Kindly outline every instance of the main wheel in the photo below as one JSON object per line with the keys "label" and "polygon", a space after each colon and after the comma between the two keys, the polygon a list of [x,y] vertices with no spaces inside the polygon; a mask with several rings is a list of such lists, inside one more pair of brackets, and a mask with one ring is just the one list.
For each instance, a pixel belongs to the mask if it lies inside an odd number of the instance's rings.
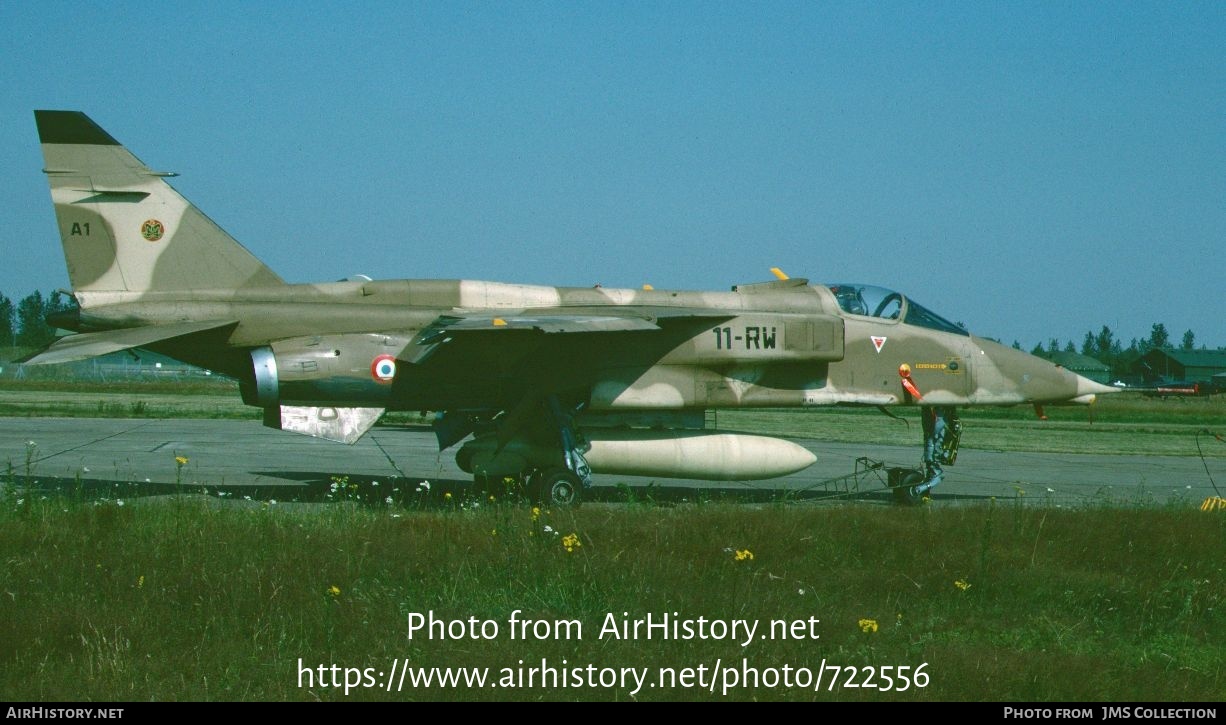
{"label": "main wheel", "polygon": [[551,506],[569,506],[578,505],[582,484],[578,476],[568,470],[559,468],[539,472],[533,475],[529,484],[529,493],[534,503]]}
{"label": "main wheel", "polygon": [[924,475],[916,470],[902,474],[899,480],[898,485],[892,488],[893,497],[895,502],[901,505],[913,506],[922,503],[922,495],[918,491],[918,486],[924,482]]}

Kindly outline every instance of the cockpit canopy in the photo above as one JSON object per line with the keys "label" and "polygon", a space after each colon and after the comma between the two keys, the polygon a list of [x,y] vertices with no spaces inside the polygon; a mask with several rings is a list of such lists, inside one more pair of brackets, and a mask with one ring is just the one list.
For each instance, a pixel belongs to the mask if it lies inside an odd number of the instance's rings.
{"label": "cockpit canopy", "polygon": [[828,285],[829,290],[833,293],[841,309],[848,314],[878,318],[888,320],[900,320],[907,324],[962,335],[969,335],[965,329],[951,322],[895,291],[872,285],[838,283]]}

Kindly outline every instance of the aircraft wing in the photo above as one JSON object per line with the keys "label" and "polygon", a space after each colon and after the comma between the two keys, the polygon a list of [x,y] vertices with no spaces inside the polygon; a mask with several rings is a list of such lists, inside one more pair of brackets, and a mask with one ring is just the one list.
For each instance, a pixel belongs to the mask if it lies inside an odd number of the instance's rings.
{"label": "aircraft wing", "polygon": [[487,311],[475,314],[442,315],[426,328],[401,356],[413,364],[423,364],[443,346],[454,343],[459,347],[466,347],[463,342],[479,342],[484,351],[495,350],[505,346],[508,350],[521,348],[524,337],[549,336],[554,344],[563,348],[580,347],[579,337],[602,337],[609,333],[643,333],[667,337],[660,322],[683,324],[688,321],[705,324],[713,319],[722,320],[734,316],[733,312],[669,308],[640,309],[612,311],[605,308],[593,310],[577,310],[561,314],[555,311],[517,311],[503,315]]}
{"label": "aircraft wing", "polygon": [[214,320],[212,321],[186,322],[107,331],[75,334],[61,338],[42,351],[20,361],[26,364],[37,365],[77,361],[200,332],[237,324],[236,320]]}

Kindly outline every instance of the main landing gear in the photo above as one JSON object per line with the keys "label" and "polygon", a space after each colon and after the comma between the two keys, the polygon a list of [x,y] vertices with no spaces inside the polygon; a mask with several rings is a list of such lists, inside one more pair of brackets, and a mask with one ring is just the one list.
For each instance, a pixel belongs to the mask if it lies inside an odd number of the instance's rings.
{"label": "main landing gear", "polygon": [[534,503],[552,506],[566,506],[578,504],[582,490],[592,486],[591,469],[583,455],[589,446],[573,428],[574,412],[564,410],[555,395],[546,399],[547,417],[556,440],[561,450],[562,466],[551,466],[534,470],[527,477],[527,492]]}
{"label": "main landing gear", "polygon": [[535,503],[552,506],[577,505],[583,490],[591,486],[591,470],[583,454],[590,448],[574,427],[573,421],[577,408],[566,408],[555,395],[529,403],[497,419],[486,430],[477,432],[476,437],[460,448],[456,455],[457,465],[466,472],[473,474],[477,483],[502,480],[508,477],[525,483],[527,496]]}
{"label": "main landing gear", "polygon": [[577,504],[580,499],[581,491],[584,485],[579,475],[569,470],[561,468],[534,471],[528,478],[527,491],[530,498],[534,503],[549,506],[569,506]]}

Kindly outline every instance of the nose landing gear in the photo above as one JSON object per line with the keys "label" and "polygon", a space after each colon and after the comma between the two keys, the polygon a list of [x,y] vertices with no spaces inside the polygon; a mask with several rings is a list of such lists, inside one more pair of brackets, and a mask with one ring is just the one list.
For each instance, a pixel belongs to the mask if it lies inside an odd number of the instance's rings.
{"label": "nose landing gear", "polygon": [[914,505],[920,503],[928,492],[943,480],[943,465],[952,465],[956,462],[962,427],[955,408],[951,406],[923,406],[921,410],[924,439],[923,469],[893,468],[889,470],[888,483],[896,502],[906,505]]}

